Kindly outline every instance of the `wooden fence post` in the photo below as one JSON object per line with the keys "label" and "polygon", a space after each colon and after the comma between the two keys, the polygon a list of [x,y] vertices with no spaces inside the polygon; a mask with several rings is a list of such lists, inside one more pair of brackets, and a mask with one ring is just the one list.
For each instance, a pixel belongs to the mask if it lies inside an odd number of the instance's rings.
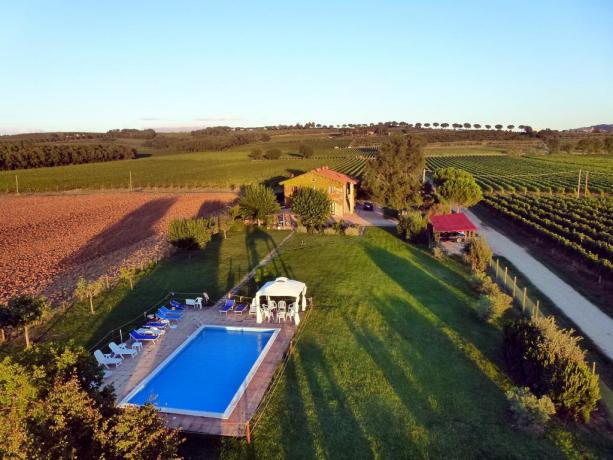
{"label": "wooden fence post", "polygon": [[515,298],[516,288],[516,276],[514,276],[513,280],[513,284],[512,297]]}
{"label": "wooden fence post", "polygon": [[499,269],[499,259],[496,259],[496,279],[498,279]]}
{"label": "wooden fence post", "polygon": [[536,305],[536,314],[537,318],[539,316],[540,306],[540,300],[537,300]]}
{"label": "wooden fence post", "polygon": [[522,304],[522,310],[525,310],[526,297],[527,291],[527,287],[524,287],[523,297]]}
{"label": "wooden fence post", "polygon": [[504,281],[505,289],[506,287],[507,279],[508,267],[505,266]]}
{"label": "wooden fence post", "polygon": [[19,195],[19,186],[18,177],[19,176],[15,175],[16,189],[16,195]]}
{"label": "wooden fence post", "polygon": [[247,444],[250,444],[251,442],[250,422],[249,420],[248,420],[246,423],[246,434]]}

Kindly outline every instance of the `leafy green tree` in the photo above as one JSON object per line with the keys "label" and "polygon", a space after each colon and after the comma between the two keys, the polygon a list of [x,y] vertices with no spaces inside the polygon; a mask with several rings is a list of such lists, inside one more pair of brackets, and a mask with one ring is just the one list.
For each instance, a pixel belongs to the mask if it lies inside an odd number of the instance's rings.
{"label": "leafy green tree", "polygon": [[401,137],[397,136],[384,143],[375,159],[369,163],[365,172],[364,188],[368,191],[373,199],[381,204],[397,210],[401,210],[422,205],[422,175],[425,165],[423,150],[426,142],[420,137],[414,136]]}
{"label": "leafy green tree", "polygon": [[507,128],[510,132],[511,131],[514,129],[514,125],[513,124],[509,124],[508,126],[507,124]]}
{"label": "leafy green tree", "polygon": [[307,159],[312,157],[314,153],[314,151],[313,147],[307,144],[301,144],[299,147],[299,152],[302,156],[303,158]]}
{"label": "leafy green tree", "polygon": [[403,215],[399,216],[399,222],[397,226],[397,231],[400,236],[406,240],[418,244],[425,244],[427,241],[427,229],[428,219],[419,211],[410,211]]}
{"label": "leafy green tree", "polygon": [[332,204],[327,194],[323,191],[308,187],[301,187],[291,195],[290,206],[292,211],[299,216],[301,224],[310,230],[322,227],[331,216],[331,208]]}
{"label": "leafy green tree", "polygon": [[493,253],[486,240],[482,237],[476,237],[468,240],[465,246],[464,251],[466,260],[470,264],[473,271],[485,271],[491,260]]}
{"label": "leafy green tree", "polygon": [[47,300],[43,297],[35,297],[27,295],[23,295],[17,297],[11,298],[6,305],[0,306],[0,327],[5,328],[14,328],[23,327],[26,344],[26,348],[30,346],[29,328],[39,320],[48,308]]}
{"label": "leafy green tree", "polygon": [[495,129],[500,130],[504,127],[503,126],[502,124],[497,124],[493,127],[495,127]]}
{"label": "leafy green tree", "polygon": [[556,154],[560,152],[560,139],[557,137],[551,136],[553,137],[548,137],[545,142],[546,145],[549,152],[549,154]]}
{"label": "leafy green tree", "polygon": [[473,124],[473,127],[476,129],[481,129],[482,125],[481,127],[481,124]]}
{"label": "leafy green tree", "polygon": [[239,201],[239,206],[243,217],[254,219],[258,225],[269,216],[279,211],[280,207],[273,190],[263,185],[252,185],[244,188],[242,195]]}
{"label": "leafy green tree", "polygon": [[446,201],[455,206],[469,207],[478,203],[483,198],[481,189],[471,174],[463,170],[451,167],[437,169],[434,174],[434,180],[437,187],[437,193]]}
{"label": "leafy green tree", "polygon": [[170,222],[167,238],[170,243],[176,247],[189,250],[194,249],[203,249],[211,239],[215,222],[210,219],[204,218],[186,218],[184,219],[175,219]]}
{"label": "leafy green tree", "polygon": [[254,160],[258,160],[262,159],[263,155],[263,153],[261,149],[259,148],[254,148],[250,151],[249,156],[250,158]]}
{"label": "leafy green tree", "polygon": [[[34,347],[26,352],[28,356],[18,356],[0,361],[0,411],[2,418],[0,425],[0,457],[5,458],[105,458],[112,459],[127,458],[136,459],[175,458],[181,441],[177,430],[169,430],[164,427],[164,421],[151,405],[125,410],[116,408],[110,387],[100,388],[101,377],[92,383],[92,371],[101,376],[101,371],[84,349],[62,350],[58,348],[48,347],[37,351]],[[86,355],[90,362],[88,367],[82,367]]]}
{"label": "leafy green tree", "polygon": [[103,291],[104,287],[103,283],[99,280],[88,281],[81,277],[80,277],[75,288],[74,294],[77,299],[81,301],[89,300],[91,314],[95,314],[93,302],[93,298],[95,297]]}
{"label": "leafy green tree", "polygon": [[449,123],[445,122],[443,123],[441,123],[441,127],[444,129],[448,128],[449,127]]}
{"label": "leafy green tree", "polygon": [[490,124],[486,124],[485,127],[487,130],[491,129],[491,125]]}
{"label": "leafy green tree", "polygon": [[463,127],[466,129],[470,129],[472,125],[470,124],[472,123],[467,123],[467,122],[463,124]]}
{"label": "leafy green tree", "polygon": [[282,154],[281,150],[277,148],[274,148],[267,150],[263,155],[264,158],[270,160],[275,160],[280,158]]}

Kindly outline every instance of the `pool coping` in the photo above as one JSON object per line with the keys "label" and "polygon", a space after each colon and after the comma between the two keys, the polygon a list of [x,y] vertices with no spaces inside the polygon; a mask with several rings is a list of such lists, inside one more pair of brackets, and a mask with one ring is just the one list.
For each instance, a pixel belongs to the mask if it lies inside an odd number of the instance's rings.
{"label": "pool coping", "polygon": [[232,399],[223,413],[203,411],[198,411],[165,407],[160,407],[154,404],[157,410],[164,413],[213,418],[226,420],[229,419],[252,379],[267,355],[281,330],[277,328],[268,327],[236,326],[213,324],[202,324],[193,332],[168,356],[161,362],[147,375],[131,389],[118,405],[120,407],[139,407],[142,405],[127,402],[133,397],[171,361],[206,328],[211,328],[231,330],[240,330],[256,332],[265,331],[273,331],[272,335],[260,353],[236,391]]}

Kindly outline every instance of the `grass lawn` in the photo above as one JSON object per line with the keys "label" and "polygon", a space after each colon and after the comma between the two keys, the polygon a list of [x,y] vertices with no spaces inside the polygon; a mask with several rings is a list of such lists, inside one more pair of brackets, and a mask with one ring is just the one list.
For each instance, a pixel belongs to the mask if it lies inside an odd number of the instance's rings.
{"label": "grass lawn", "polygon": [[[500,330],[477,320],[473,310],[475,298],[469,287],[465,270],[451,260],[441,264],[421,250],[409,247],[383,229],[368,229],[364,238],[295,235],[284,248],[275,272],[306,281],[316,306],[305,325],[305,330],[266,411],[255,429],[251,447],[242,440],[225,439],[217,442],[223,458],[242,458],[249,456],[260,458],[490,458],[535,458],[592,455],[604,457],[612,455],[611,442],[595,432],[557,424],[547,437],[542,439],[510,429],[504,390],[510,384],[502,370]],[[190,437],[183,453],[193,458],[203,458],[211,453],[211,438]]]}
{"label": "grass lawn", "polygon": [[[53,318],[44,339],[64,342],[72,339],[86,347],[90,347],[106,336],[108,332],[140,315],[145,309],[150,308],[170,291],[199,293],[206,290],[213,300],[221,297],[289,234],[285,231],[266,232],[255,229],[254,230],[230,232],[225,240],[219,235],[214,238],[204,251],[198,251],[191,254],[178,253],[141,274],[136,282],[133,290],[124,282],[102,294],[94,300],[96,314],[92,315],[87,302],[77,304],[66,312]],[[131,327],[123,328],[125,338]],[[45,329],[39,328],[37,332],[39,334]],[[112,339],[104,340],[105,345]],[[115,340],[119,337],[116,331]]]}

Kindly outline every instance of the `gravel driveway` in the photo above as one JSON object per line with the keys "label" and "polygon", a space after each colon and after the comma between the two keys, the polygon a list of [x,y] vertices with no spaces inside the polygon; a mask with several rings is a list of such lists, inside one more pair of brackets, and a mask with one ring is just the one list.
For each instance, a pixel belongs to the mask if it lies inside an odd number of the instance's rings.
{"label": "gravel driveway", "polygon": [[510,261],[539,289],[555,303],[576,325],[584,334],[590,338],[609,359],[613,359],[613,320],[596,306],[579,294],[576,290],[553,273],[524,249],[496,230],[488,226],[469,210],[465,212],[479,229],[479,233],[486,238],[494,253],[504,256]]}

